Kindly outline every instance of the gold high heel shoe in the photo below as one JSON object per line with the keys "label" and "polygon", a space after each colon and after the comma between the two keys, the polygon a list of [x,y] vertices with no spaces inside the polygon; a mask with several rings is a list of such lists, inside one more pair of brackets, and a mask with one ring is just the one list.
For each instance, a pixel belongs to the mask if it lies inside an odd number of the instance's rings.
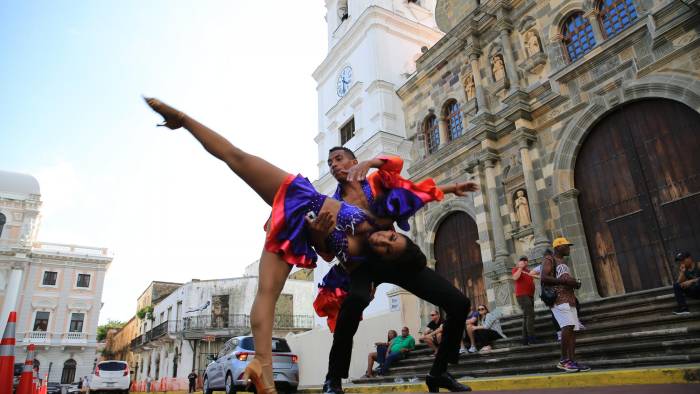
{"label": "gold high heel shoe", "polygon": [[186,114],[166,104],[155,98],[151,98],[143,97],[147,104],[156,112],[163,116],[164,121],[156,126],[163,126],[173,130],[182,127],[186,116]]}
{"label": "gold high heel shoe", "polygon": [[256,393],[261,394],[277,394],[277,392],[274,383],[268,384],[264,382],[263,373],[263,367],[272,366],[269,364],[262,365],[258,359],[253,359],[246,367],[243,375],[243,379],[246,383],[250,379],[256,388]]}

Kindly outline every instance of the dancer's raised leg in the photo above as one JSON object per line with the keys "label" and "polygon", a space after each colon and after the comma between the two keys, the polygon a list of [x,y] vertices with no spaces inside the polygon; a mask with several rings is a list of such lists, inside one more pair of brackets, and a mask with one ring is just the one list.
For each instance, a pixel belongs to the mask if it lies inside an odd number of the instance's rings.
{"label": "dancer's raised leg", "polygon": [[275,194],[286,177],[288,173],[261,158],[243,151],[232,144],[224,137],[180,111],[154,98],[144,98],[149,106],[155,111],[164,117],[165,122],[160,125],[173,129],[183,127],[189,131],[203,146],[207,151],[217,158],[223,161],[261,197],[268,205],[272,206]]}
{"label": "dancer's raised leg", "polygon": [[251,327],[255,345],[255,359],[249,364],[250,368],[246,370],[256,385],[257,392],[266,394],[275,393],[272,365],[271,344],[275,305],[291,269],[291,265],[282,260],[279,255],[265,251],[263,251],[260,259],[258,288],[251,312]]}

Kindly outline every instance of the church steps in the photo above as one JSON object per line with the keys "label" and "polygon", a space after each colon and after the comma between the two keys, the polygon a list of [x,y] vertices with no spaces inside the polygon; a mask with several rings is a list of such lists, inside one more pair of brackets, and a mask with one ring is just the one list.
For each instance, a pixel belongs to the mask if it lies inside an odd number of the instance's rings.
{"label": "church steps", "polygon": [[[700,326],[692,330],[659,330],[648,333],[637,333],[633,336],[618,335],[614,337],[581,339],[577,344],[577,353],[581,360],[591,360],[608,357],[619,354],[626,356],[636,355],[648,356],[650,351],[656,354],[662,353],[677,354],[679,350],[700,353]],[[470,366],[478,366],[486,363],[490,365],[520,363],[536,360],[556,360],[560,353],[559,343],[548,343],[539,345],[504,348],[498,348],[487,354],[476,354],[461,355],[459,368]],[[392,370],[399,375],[404,369],[412,371],[416,368],[427,370],[433,362],[432,356],[422,356],[417,358],[412,357],[398,364]],[[407,363],[405,367],[399,364]]]}
{"label": "church steps", "polygon": [[[582,319],[587,329],[577,333],[577,354],[578,360],[596,369],[649,366],[661,366],[700,362],[700,301],[689,300],[690,307],[694,312],[688,315],[676,316],[671,313],[676,306],[671,287],[647,291],[588,302],[582,304]],[[456,376],[489,377],[538,373],[561,372],[554,367],[560,355],[560,344],[554,341],[554,328],[548,310],[539,310],[536,319],[536,331],[542,342],[531,346],[523,346],[520,338],[522,315],[510,316],[502,319],[502,325],[509,338],[497,341],[494,350],[487,354],[461,354],[459,365],[450,368]],[[390,376],[367,379],[353,379],[353,383],[380,383],[393,382],[398,377],[424,377],[433,361],[432,352],[425,344],[419,344],[410,357],[395,364]]]}

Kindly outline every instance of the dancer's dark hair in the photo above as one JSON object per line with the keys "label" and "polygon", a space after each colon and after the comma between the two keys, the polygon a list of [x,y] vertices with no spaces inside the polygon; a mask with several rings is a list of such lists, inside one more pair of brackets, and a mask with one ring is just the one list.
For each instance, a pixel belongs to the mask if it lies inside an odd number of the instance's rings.
{"label": "dancer's dark hair", "polygon": [[427,264],[427,258],[418,246],[411,239],[404,235],[399,233],[398,235],[402,237],[406,240],[406,249],[398,256],[391,259],[385,258],[389,263],[397,265],[402,269],[414,269],[417,271],[423,269]]}
{"label": "dancer's dark hair", "polygon": [[356,157],[353,151],[348,148],[341,146],[336,146],[329,149],[329,154],[330,154],[335,151],[340,150],[341,150],[348,154],[352,159],[356,159]]}

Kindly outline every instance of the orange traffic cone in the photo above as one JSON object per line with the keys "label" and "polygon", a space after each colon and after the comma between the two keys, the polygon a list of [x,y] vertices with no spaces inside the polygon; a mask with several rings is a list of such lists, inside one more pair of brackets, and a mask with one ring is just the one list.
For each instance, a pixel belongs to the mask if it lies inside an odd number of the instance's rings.
{"label": "orange traffic cone", "polygon": [[32,394],[33,372],[33,367],[35,348],[35,344],[30,344],[27,349],[27,355],[26,359],[21,375],[19,384],[17,389],[16,394]]}
{"label": "orange traffic cone", "polygon": [[16,312],[12,311],[9,315],[8,322],[4,331],[2,339],[0,341],[0,393],[11,393],[13,389],[14,368],[15,352],[15,346]]}
{"label": "orange traffic cone", "polygon": [[31,394],[38,394],[38,390],[39,384],[38,374],[37,370],[33,370],[32,382],[31,389]]}
{"label": "orange traffic cone", "polygon": [[38,392],[40,394],[47,394],[47,387],[48,379],[48,375],[45,375],[45,378],[42,383]]}

